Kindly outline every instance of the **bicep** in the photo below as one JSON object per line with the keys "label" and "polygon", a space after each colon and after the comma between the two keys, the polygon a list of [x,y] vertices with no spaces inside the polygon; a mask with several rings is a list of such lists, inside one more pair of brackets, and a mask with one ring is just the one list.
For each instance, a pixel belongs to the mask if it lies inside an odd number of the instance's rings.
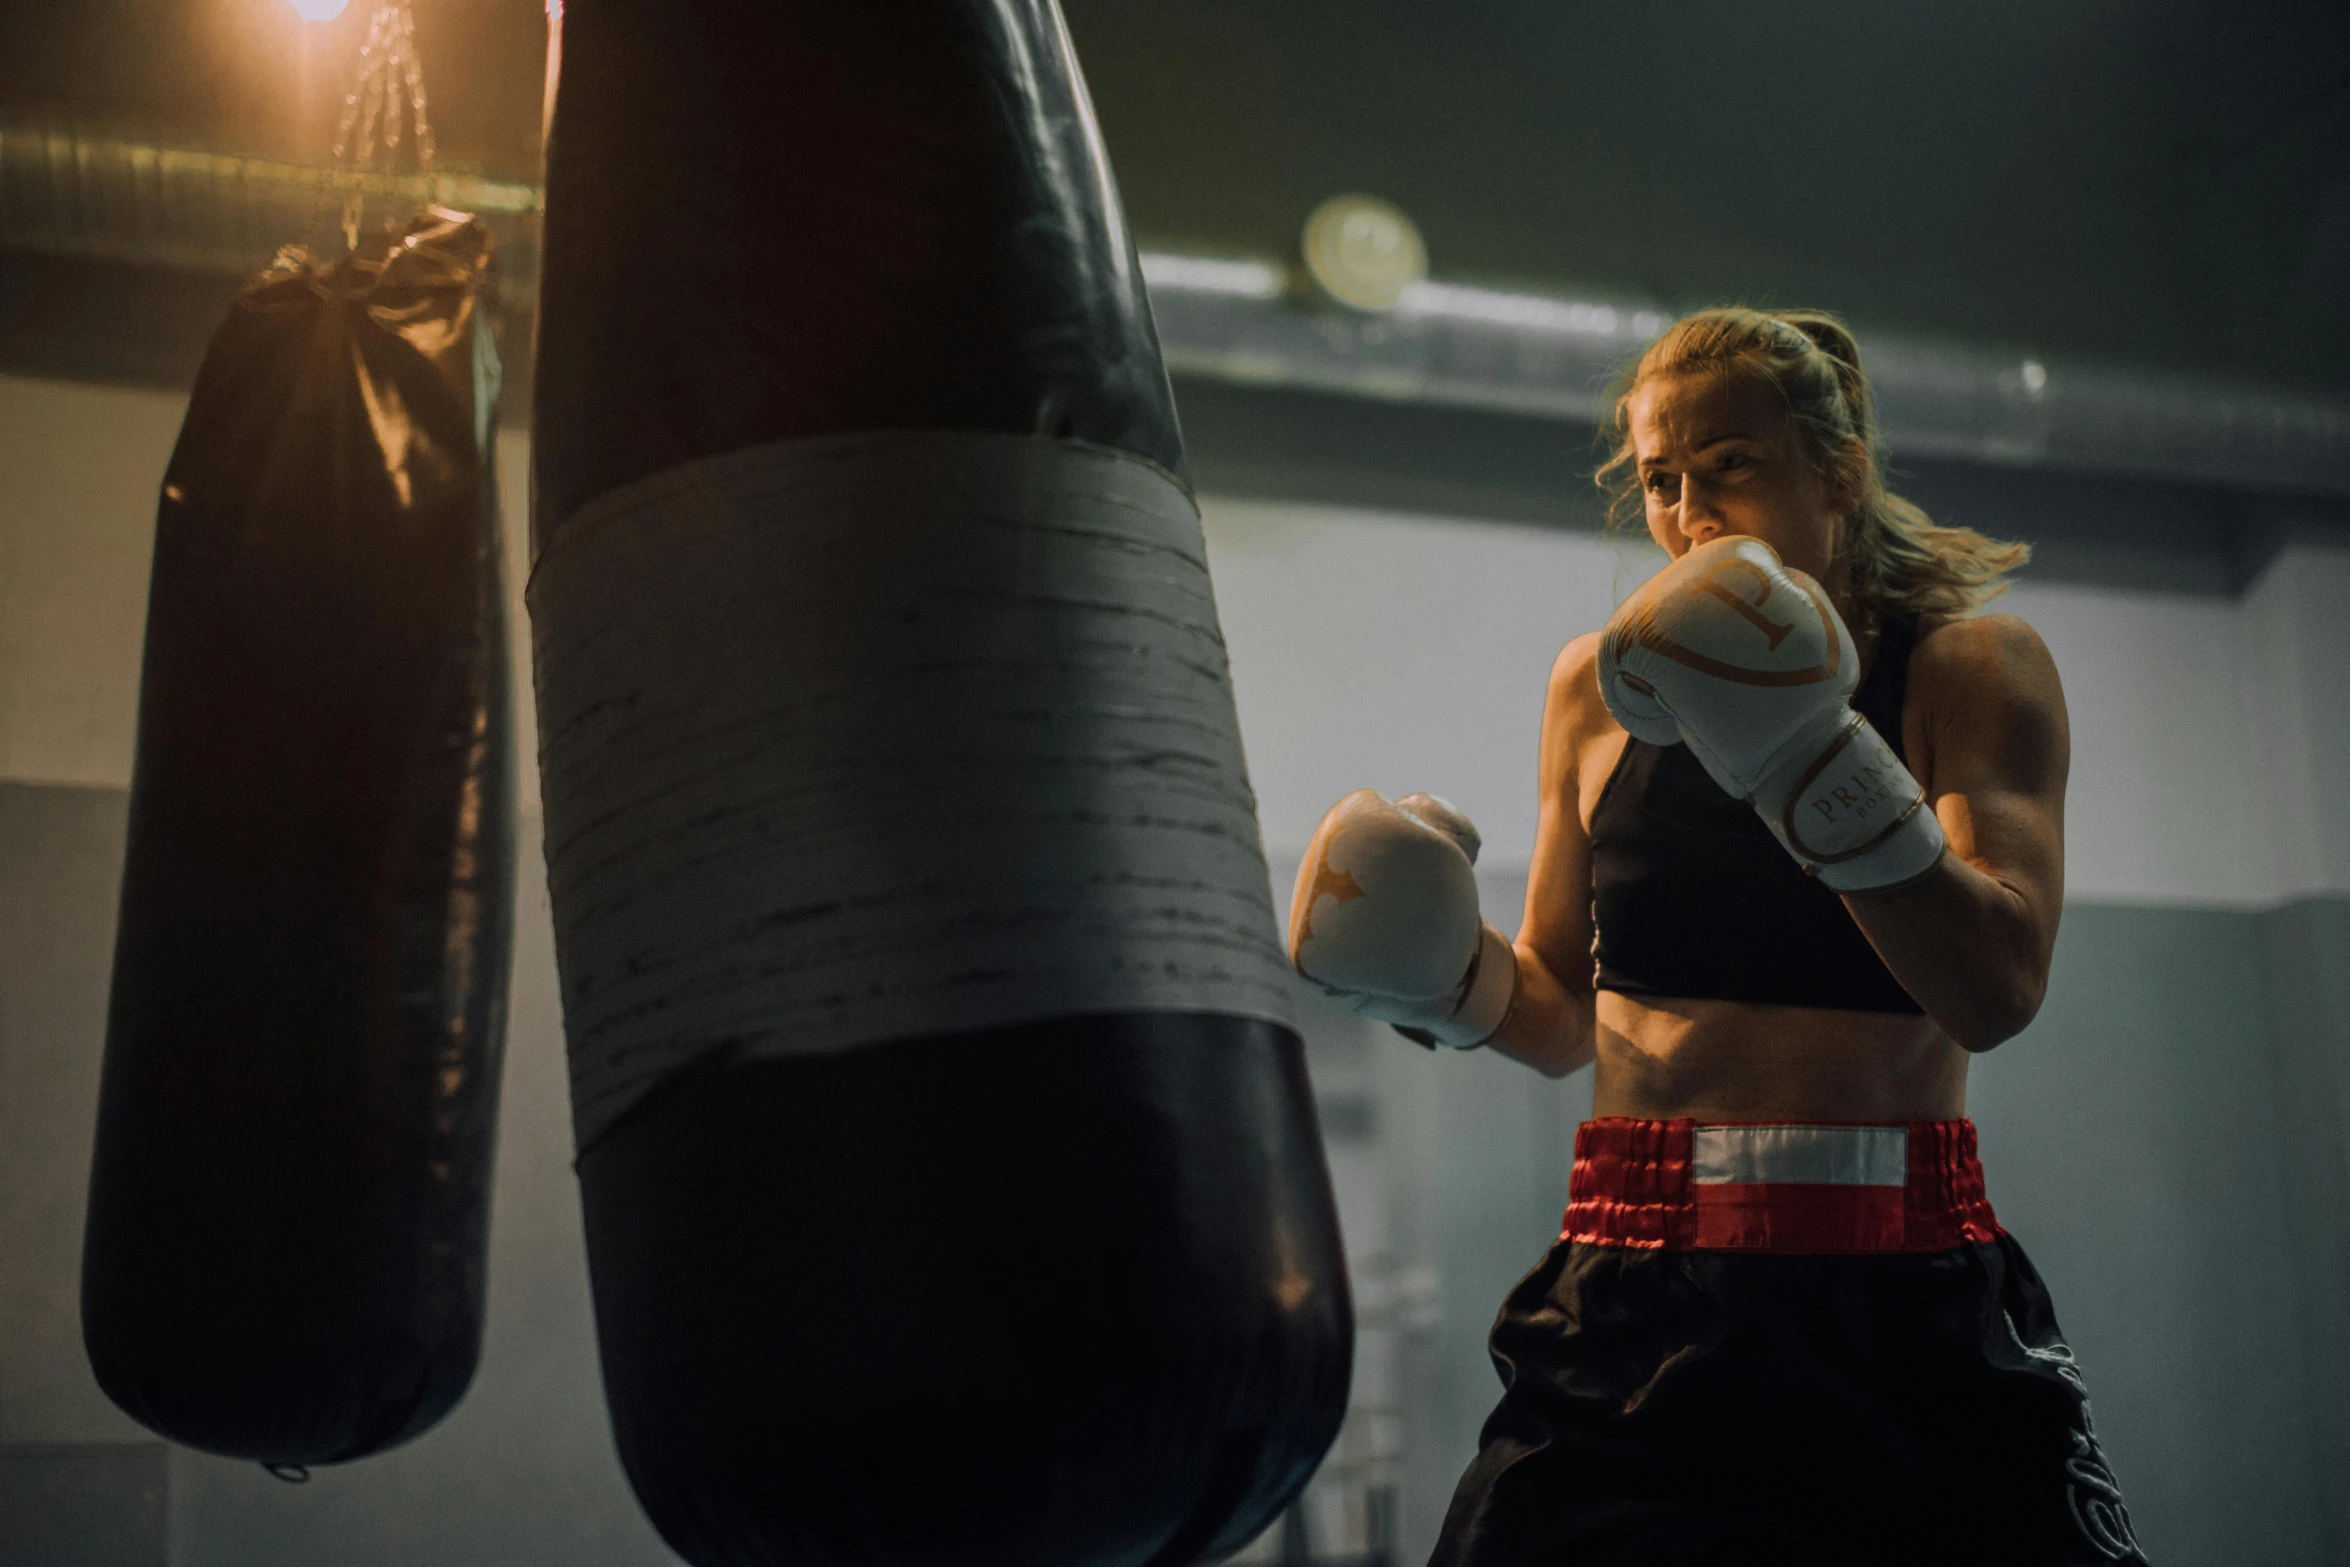
{"label": "bicep", "polygon": [[1590,992],[1592,931],[1590,885],[1590,846],[1581,807],[1579,766],[1595,697],[1586,702],[1581,686],[1593,683],[1588,657],[1578,657],[1579,645],[1571,644],[1554,670],[1546,702],[1540,746],[1539,799],[1535,841],[1518,944],[1532,951],[1569,993],[1586,996]]}
{"label": "bicep", "polygon": [[1947,669],[1935,702],[1927,774],[1921,781],[1956,856],[2018,895],[2052,934],[2062,896],[2064,796],[2069,768],[2069,731],[2061,686],[2046,648],[2029,628],[2001,617],[2003,625],[1972,634],[1973,645]]}
{"label": "bicep", "polygon": [[1534,953],[1564,989],[1577,996],[1590,993],[1592,931],[1590,901],[1589,843],[1572,798],[1558,805],[1546,798],[1538,819],[1536,841],[1518,944]]}

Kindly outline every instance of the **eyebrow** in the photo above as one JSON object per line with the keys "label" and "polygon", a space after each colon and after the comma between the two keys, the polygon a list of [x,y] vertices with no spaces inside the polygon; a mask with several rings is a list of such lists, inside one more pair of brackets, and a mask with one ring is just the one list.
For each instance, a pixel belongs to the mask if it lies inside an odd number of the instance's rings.
{"label": "eyebrow", "polygon": [[[1693,448],[1693,455],[1701,455],[1715,447],[1726,442],[1743,440],[1752,441],[1760,439],[1740,430],[1734,430],[1708,437]],[[1645,458],[1640,461],[1639,466],[1644,471],[1661,466],[1661,459]]]}

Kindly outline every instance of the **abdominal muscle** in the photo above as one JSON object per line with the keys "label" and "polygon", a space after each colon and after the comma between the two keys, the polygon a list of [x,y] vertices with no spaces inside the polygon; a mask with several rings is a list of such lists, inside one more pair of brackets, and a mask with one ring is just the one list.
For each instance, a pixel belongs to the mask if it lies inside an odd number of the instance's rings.
{"label": "abdominal muscle", "polygon": [[1596,994],[1595,1116],[1740,1121],[1894,1122],[1955,1119],[1964,1116],[1967,1054],[1928,1017],[1707,999],[1635,998],[1604,989]]}

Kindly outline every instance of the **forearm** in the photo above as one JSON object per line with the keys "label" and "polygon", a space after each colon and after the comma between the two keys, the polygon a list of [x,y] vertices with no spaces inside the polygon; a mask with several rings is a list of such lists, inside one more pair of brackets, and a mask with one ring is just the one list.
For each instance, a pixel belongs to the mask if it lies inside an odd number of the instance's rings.
{"label": "forearm", "polygon": [[2022,891],[1964,860],[1955,852],[1946,852],[1930,873],[1914,883],[1891,890],[1845,894],[1845,904],[1897,980],[1956,1042],[1971,1052],[1986,1051],[2019,1033],[2035,1016],[2044,994],[2049,965],[2049,945],[2042,922]]}
{"label": "forearm", "polygon": [[1517,965],[1517,989],[1501,1029],[1488,1043],[1488,1047],[1552,1077],[1563,1077],[1592,1062],[1595,1054],[1595,1000],[1587,987],[1574,987],[1561,981],[1535,951],[1523,944],[1514,948]]}

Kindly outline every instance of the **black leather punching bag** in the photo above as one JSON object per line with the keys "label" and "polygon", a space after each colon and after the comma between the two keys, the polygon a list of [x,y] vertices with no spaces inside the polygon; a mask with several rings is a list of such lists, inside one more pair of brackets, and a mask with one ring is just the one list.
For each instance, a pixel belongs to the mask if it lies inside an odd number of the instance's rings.
{"label": "black leather punching bag", "polygon": [[163,488],[154,554],[127,850],[84,1257],[82,1316],[90,1362],[113,1401],[157,1433],[196,1448],[286,1466],[352,1459],[419,1434],[456,1403],[473,1373],[481,1331],[489,1184],[510,941],[513,866],[509,647],[492,458],[498,357],[476,299],[489,242],[464,215],[435,211],[330,267],[290,255],[246,291],[209,348]]}
{"label": "black leather punching bag", "polygon": [[1310,1475],[1342,1417],[1352,1340],[1343,1264],[1172,403],[1133,252],[1067,36],[1050,0],[571,0],[550,153],[538,371],[532,608],[552,891],[602,1368],[622,1461],[660,1534],[691,1563],[1143,1567],[1228,1553],[1264,1527]]}

